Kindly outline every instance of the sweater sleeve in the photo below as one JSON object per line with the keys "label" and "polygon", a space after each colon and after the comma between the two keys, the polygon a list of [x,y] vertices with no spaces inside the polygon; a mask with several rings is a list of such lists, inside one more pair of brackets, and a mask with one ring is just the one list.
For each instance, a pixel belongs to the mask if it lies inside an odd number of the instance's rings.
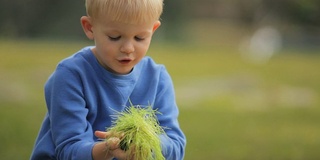
{"label": "sweater sleeve", "polygon": [[155,102],[154,107],[158,109],[162,114],[158,115],[158,119],[160,123],[160,125],[169,129],[165,129],[167,136],[160,136],[162,144],[162,150],[164,157],[168,160],[178,160],[183,159],[185,150],[186,142],[186,138],[179,126],[178,119],[179,112],[176,104],[173,84],[170,76],[163,66],[160,76],[158,89],[157,96]]}
{"label": "sweater sleeve", "polygon": [[93,133],[92,128],[90,124],[86,119],[88,112],[85,101],[83,97],[83,92],[81,80],[77,73],[61,65],[59,65],[54,73],[51,78],[48,85],[46,87],[46,101],[47,103],[52,132],[52,138],[56,148],[55,152],[56,152],[57,159],[71,160],[92,160],[92,148],[94,144],[93,137]]}

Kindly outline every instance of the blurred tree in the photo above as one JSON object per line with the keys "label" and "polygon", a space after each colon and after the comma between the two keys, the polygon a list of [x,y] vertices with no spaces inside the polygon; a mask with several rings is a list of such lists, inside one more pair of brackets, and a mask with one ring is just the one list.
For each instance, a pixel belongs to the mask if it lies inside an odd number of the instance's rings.
{"label": "blurred tree", "polygon": [[[320,0],[283,0],[279,1],[275,0],[243,0],[239,1],[233,0],[165,0],[164,13],[162,17],[163,24],[160,28],[161,36],[165,39],[171,38],[176,39],[185,39],[185,33],[184,28],[189,22],[189,20],[202,18],[211,19],[230,19],[228,20],[254,25],[268,21],[293,23],[302,27],[312,26],[312,29],[319,30],[320,23],[319,19],[320,15]],[[0,0],[0,36],[19,37],[39,37],[48,36],[75,37],[75,38],[84,37],[82,31],[79,21],[80,16],[85,14],[84,0],[54,1],[56,0]]]}
{"label": "blurred tree", "polygon": [[22,37],[26,37],[31,36],[38,31],[35,30],[40,27],[43,20],[41,17],[46,15],[46,11],[49,6],[51,6],[51,3],[53,3],[56,1],[44,0],[17,0],[13,1],[9,0],[1,0],[4,2],[0,2],[2,4],[0,8],[1,12],[1,34],[8,36]]}
{"label": "blurred tree", "polygon": [[79,0],[58,1],[50,0],[56,2],[50,6],[47,10],[47,14],[46,16],[42,18],[43,22],[41,25],[42,27],[38,29],[37,36],[46,36],[52,37],[75,38],[85,38],[80,23],[80,17],[86,14],[85,9],[85,5],[84,0],[79,1]]}
{"label": "blurred tree", "polygon": [[301,25],[315,25],[320,26],[320,20],[319,22],[320,12],[320,0],[308,0],[304,1],[298,0],[283,0],[279,1],[273,0],[260,0],[256,1],[248,0],[243,0],[241,1],[236,1],[239,11],[239,18],[245,22],[250,23],[256,23],[265,19],[265,18],[274,19],[272,20],[278,19],[278,21],[285,21]]}
{"label": "blurred tree", "polygon": [[0,23],[0,35],[4,36],[15,37],[34,37],[45,36],[66,35],[78,35],[81,30],[81,27],[79,27],[79,20],[81,15],[84,15],[84,2],[79,4],[79,1],[66,1],[44,0],[1,0],[0,15],[2,20]]}
{"label": "blurred tree", "polygon": [[[303,1],[299,0],[295,0],[291,3],[288,3],[289,6],[290,5],[285,13],[286,14],[293,20],[299,23],[310,25],[315,25],[320,26],[320,1],[318,0],[311,0]],[[287,0],[287,2],[290,1],[288,0]]]}
{"label": "blurred tree", "polygon": [[160,34],[156,34],[160,39],[164,40],[181,41],[185,38],[183,33],[186,25],[187,25],[187,19],[188,19],[186,14],[187,12],[185,11],[186,5],[184,5],[184,0],[164,0],[164,9],[163,13],[161,17],[162,24],[161,26],[157,32],[160,32]]}

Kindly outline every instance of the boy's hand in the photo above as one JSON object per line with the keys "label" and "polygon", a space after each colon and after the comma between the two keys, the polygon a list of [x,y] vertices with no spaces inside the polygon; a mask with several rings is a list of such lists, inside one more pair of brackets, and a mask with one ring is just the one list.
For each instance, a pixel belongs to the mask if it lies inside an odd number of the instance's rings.
{"label": "boy's hand", "polygon": [[94,160],[105,160],[105,159],[109,160],[115,157],[116,158],[120,160],[126,160],[127,154],[126,156],[126,152],[120,149],[120,144],[119,146],[120,140],[118,137],[110,137],[110,133],[108,132],[96,131],[95,134],[95,136],[101,139],[107,139],[107,141],[99,143],[96,144],[93,149],[93,156]]}

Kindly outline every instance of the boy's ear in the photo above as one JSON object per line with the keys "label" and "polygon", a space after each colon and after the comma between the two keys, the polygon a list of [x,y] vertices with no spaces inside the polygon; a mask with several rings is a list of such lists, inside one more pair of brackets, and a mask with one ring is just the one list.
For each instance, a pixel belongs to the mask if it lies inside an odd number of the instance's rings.
{"label": "boy's ear", "polygon": [[153,28],[153,32],[154,32],[160,27],[161,23],[159,20],[155,22]]}
{"label": "boy's ear", "polygon": [[92,29],[92,23],[90,17],[86,16],[82,16],[80,20],[81,24],[85,34],[86,34],[87,38],[89,38],[91,40],[95,39],[94,38],[93,32]]}

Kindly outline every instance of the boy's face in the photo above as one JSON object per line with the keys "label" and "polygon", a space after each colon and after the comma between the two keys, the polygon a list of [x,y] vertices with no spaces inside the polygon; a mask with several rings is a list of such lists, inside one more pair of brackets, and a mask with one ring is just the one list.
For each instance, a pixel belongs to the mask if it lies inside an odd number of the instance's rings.
{"label": "boy's face", "polygon": [[[96,47],[93,50],[93,52],[96,57],[101,65],[108,70],[114,73],[119,74],[128,74],[137,63],[145,56],[150,44],[154,31],[159,27],[160,23],[159,21],[154,22],[150,23],[138,24],[129,24],[120,22],[110,21],[108,19],[104,19],[106,20],[93,23],[88,22],[91,24],[91,28],[89,27],[87,35],[90,39],[94,39]],[[85,30],[85,25],[82,19],[81,19],[84,30]]]}

